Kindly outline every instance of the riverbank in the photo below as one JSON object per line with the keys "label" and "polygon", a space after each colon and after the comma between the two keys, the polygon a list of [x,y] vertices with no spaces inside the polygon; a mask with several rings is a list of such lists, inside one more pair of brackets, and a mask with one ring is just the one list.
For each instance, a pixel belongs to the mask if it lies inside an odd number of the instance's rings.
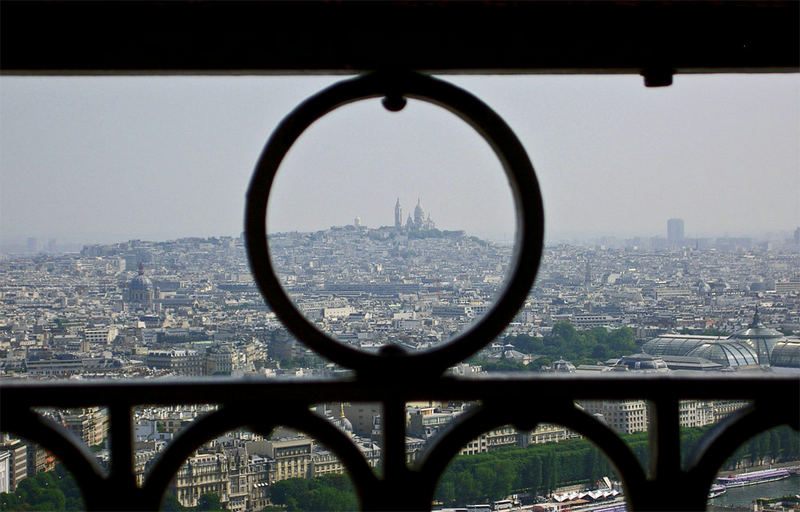
{"label": "riverbank", "polygon": [[[779,498],[787,496],[794,496],[800,493],[800,476],[792,476],[781,480],[727,489],[725,493],[715,498],[708,500],[708,509],[717,512],[729,512],[752,511],[754,502],[760,498]],[[788,510],[798,510],[796,507]],[[782,510],[778,508],[774,510]]]}
{"label": "riverbank", "polygon": [[788,468],[795,467],[800,467],[800,460],[796,460],[792,461],[768,464],[749,466],[745,468],[741,468],[734,470],[722,470],[718,472],[717,477],[726,477],[732,474],[739,475],[746,473],[770,469]]}

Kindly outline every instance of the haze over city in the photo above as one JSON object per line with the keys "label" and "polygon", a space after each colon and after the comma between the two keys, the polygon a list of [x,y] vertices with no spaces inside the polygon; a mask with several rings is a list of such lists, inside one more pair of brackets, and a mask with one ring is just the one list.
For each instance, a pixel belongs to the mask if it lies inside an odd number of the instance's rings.
{"label": "haze over city", "polygon": [[[800,83],[799,76],[735,75],[731,76],[679,75],[671,87],[647,89],[636,76],[463,76],[443,77],[478,96],[501,115],[520,138],[534,165],[543,191],[548,239],[610,235],[665,236],[667,218],[684,218],[687,237],[791,233],[800,223]],[[190,236],[238,235],[242,230],[245,192],[258,156],[273,129],[300,101],[344,77],[3,77],[0,81],[1,231],[3,246],[31,237],[78,243],[112,242],[136,238],[158,240]],[[412,100],[401,113],[387,113],[376,98],[338,109],[313,125],[289,153],[278,174],[270,206],[269,231],[310,231],[353,223],[357,216],[365,226],[391,225],[397,198],[409,214],[419,200],[441,229],[461,229],[492,240],[511,240],[514,231],[513,204],[500,164],[482,139],[454,115],[427,103]]]}
{"label": "haze over city", "polygon": [[[779,378],[800,373],[800,259],[798,81],[791,77],[682,77],[669,89],[648,89],[629,77],[458,77],[454,80],[496,108],[527,146],[542,185],[549,246],[542,253],[535,284],[505,327],[479,350],[446,370],[449,379],[505,377],[495,415],[528,408],[507,398],[542,395],[525,377],[708,377]],[[161,393],[179,378],[253,383],[326,380],[332,384],[352,366],[287,328],[286,320],[254,281],[241,234],[245,191],[262,147],[284,114],[331,79],[157,78],[4,79],[2,93],[2,253],[0,257],[0,382],[48,384],[55,379],[157,382]],[[288,154],[276,178],[268,221],[272,264],[282,289],[307,322],[345,347],[364,353],[381,354],[389,346],[417,357],[450,343],[487,315],[500,310],[514,253],[508,242],[514,230],[514,209],[500,165],[480,137],[449,113],[415,100],[398,114],[386,112],[376,98],[335,111],[311,127]],[[465,510],[516,510],[535,502],[556,509],[573,498],[592,507],[625,509],[628,490],[608,460],[572,427],[547,421],[528,431],[513,421],[469,440],[442,476],[432,502]],[[304,491],[349,471],[336,451],[310,433],[277,427],[268,435],[237,428],[205,443],[180,466],[164,495],[164,510],[224,503],[227,510],[246,512],[305,501],[312,492],[350,505],[317,504],[300,510],[354,510],[356,494]],[[76,489],[56,458],[26,440],[3,435],[0,450],[0,510],[58,495],[53,487],[37,492],[29,479]],[[140,486],[194,419],[237,410],[208,405],[144,406],[131,411],[135,449],[133,474]],[[707,496],[714,501],[752,475],[730,477],[747,463],[773,466],[760,477],[758,495],[781,496],[785,491],[765,485],[799,478],[800,438],[787,427],[753,439],[729,461]],[[462,428],[480,405],[472,400],[406,402],[403,429],[405,463],[423,462],[454,424]],[[346,401],[315,404],[314,413],[346,436],[371,468],[387,464],[386,404]],[[575,413],[603,425],[643,454],[657,416],[636,385],[629,400],[575,400]],[[79,436],[103,468],[116,458],[109,445],[111,407],[48,409],[42,416]],[[675,401],[683,447],[749,406],[748,401],[725,398]],[[788,410],[797,400],[782,392],[762,410]],[[542,409],[563,408],[559,394]],[[75,496],[68,510],[86,509]],[[507,84],[493,94],[492,82]]]}

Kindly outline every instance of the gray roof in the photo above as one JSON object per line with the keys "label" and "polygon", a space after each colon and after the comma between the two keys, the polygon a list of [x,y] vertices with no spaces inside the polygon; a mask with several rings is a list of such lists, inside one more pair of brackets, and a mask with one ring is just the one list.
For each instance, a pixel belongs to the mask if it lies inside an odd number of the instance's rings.
{"label": "gray roof", "polygon": [[670,369],[675,370],[683,369],[688,370],[702,370],[706,371],[711,370],[718,370],[724,367],[720,364],[704,358],[692,356],[678,356],[666,355],[661,357]]}
{"label": "gray roof", "polygon": [[718,363],[724,367],[754,366],[759,364],[758,356],[751,346],[743,342],[723,340],[714,342],[706,342],[696,347],[685,355],[699,357]]}
{"label": "gray roof", "polygon": [[673,356],[684,356],[697,347],[705,343],[725,340],[728,338],[715,336],[691,335],[665,334],[647,341],[642,347],[642,351],[647,354],[658,356],[672,355]]}
{"label": "gray roof", "polygon": [[152,281],[144,275],[140,274],[132,279],[128,285],[128,289],[132,291],[135,290],[149,290],[153,289]]}
{"label": "gray roof", "polygon": [[772,352],[771,357],[772,365],[777,367],[800,368],[800,339],[785,339],[777,342]]}

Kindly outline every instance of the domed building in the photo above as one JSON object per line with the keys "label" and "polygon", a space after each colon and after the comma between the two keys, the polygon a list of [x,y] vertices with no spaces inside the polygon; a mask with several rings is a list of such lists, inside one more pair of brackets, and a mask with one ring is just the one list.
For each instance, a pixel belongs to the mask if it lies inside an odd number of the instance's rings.
{"label": "domed building", "polygon": [[552,362],[552,371],[558,373],[572,373],[576,372],[576,367],[570,362],[563,359],[560,359]]}
{"label": "domed building", "polygon": [[399,230],[402,229],[409,231],[432,230],[436,228],[436,224],[431,218],[430,213],[426,213],[421,201],[420,197],[414,210],[413,216],[409,213],[403,229],[402,220],[403,211],[398,198],[394,208],[395,228]]}
{"label": "domed building", "polygon": [[669,363],[671,357],[692,358],[698,358],[719,364],[721,368],[753,367],[758,365],[758,356],[755,350],[747,344],[725,337],[692,335],[664,334],[648,341],[642,347],[643,352],[652,356],[662,357]]}
{"label": "domed building", "polygon": [[701,343],[686,354],[689,357],[697,357],[711,361],[719,364],[724,368],[749,367],[757,366],[759,362],[758,356],[754,350],[748,344],[728,339],[722,341],[718,341]]}
{"label": "domed building", "polygon": [[344,409],[344,404],[340,403],[339,418],[332,418],[333,424],[343,432],[349,436],[353,437],[354,433],[352,424],[345,414]]}
{"label": "domed building", "polygon": [[779,331],[765,327],[759,318],[758,309],[756,309],[752,322],[747,328],[733,334],[730,338],[745,343],[755,350],[758,357],[759,364],[767,366],[771,364],[771,355],[778,341],[785,336]]}
{"label": "domed building", "polygon": [[665,373],[669,371],[667,364],[663,359],[647,354],[632,354],[634,355],[625,356],[619,359],[615,365],[617,367],[623,368],[630,371],[641,371],[649,373]]}
{"label": "domed building", "polygon": [[781,339],[785,338],[781,332],[764,326],[759,319],[758,311],[756,309],[753,320],[748,327],[728,337],[695,335],[664,334],[650,340],[642,346],[642,352],[655,356],[672,356],[698,358],[719,364],[723,368],[755,367],[760,366],[768,367],[773,365],[772,357],[774,349]]}
{"label": "domed building", "polygon": [[425,214],[424,209],[421,204],[421,199],[418,198],[418,202],[415,208],[414,213],[414,224],[417,229],[421,229],[425,218]]}
{"label": "domed building", "polygon": [[662,334],[646,342],[642,347],[642,351],[646,354],[657,356],[686,356],[690,351],[704,343],[720,341],[727,338],[716,336],[694,335],[672,334]]}
{"label": "domed building", "polygon": [[138,275],[133,278],[128,285],[124,298],[126,302],[137,305],[145,309],[151,308],[154,300],[154,287],[151,280],[144,275],[144,270],[143,265],[140,261],[138,268]]}
{"label": "domed building", "polygon": [[800,338],[785,338],[777,341],[770,355],[771,365],[775,367],[800,369]]}

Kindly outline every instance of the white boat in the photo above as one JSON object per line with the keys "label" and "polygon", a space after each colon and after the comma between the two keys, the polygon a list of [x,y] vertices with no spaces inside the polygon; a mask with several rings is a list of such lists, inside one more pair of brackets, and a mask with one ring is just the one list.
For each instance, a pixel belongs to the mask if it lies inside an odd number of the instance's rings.
{"label": "white boat", "polygon": [[739,487],[753,485],[780,480],[787,478],[792,474],[786,469],[771,469],[739,474],[732,474],[727,477],[718,477],[716,481],[717,485],[722,485],[728,488]]}
{"label": "white boat", "polygon": [[718,484],[714,484],[711,488],[708,495],[708,499],[716,498],[717,497],[723,494],[727,491],[727,488],[723,485]]}

